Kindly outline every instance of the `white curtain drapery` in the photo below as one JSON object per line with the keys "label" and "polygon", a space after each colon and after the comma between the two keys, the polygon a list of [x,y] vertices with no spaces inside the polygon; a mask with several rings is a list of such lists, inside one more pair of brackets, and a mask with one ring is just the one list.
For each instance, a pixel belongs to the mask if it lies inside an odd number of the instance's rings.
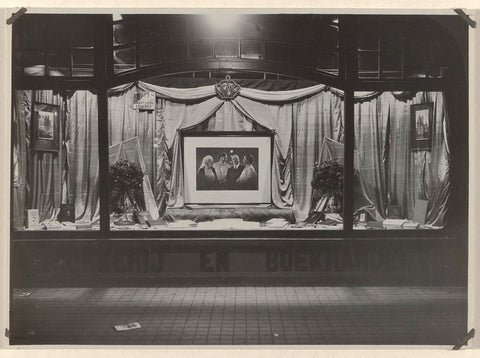
{"label": "white curtain drapery", "polygon": [[[164,128],[167,147],[173,152],[170,188],[168,206],[173,207],[182,207],[184,203],[183,165],[179,133],[192,128],[207,120],[216,113],[220,114],[214,125],[214,130],[252,130],[252,121],[274,133],[274,144],[272,176],[272,198],[273,204],[280,208],[292,207],[294,202],[292,178],[293,174],[292,145],[293,123],[297,115],[296,111],[299,107],[312,105],[303,101],[325,92],[330,88],[324,85],[318,85],[300,89],[281,91],[265,91],[245,88],[241,88],[237,97],[231,100],[223,100],[216,97],[215,86],[208,86],[186,89],[170,88],[158,86],[139,81],[138,83],[133,83],[116,87],[109,91],[110,96],[117,96],[136,87],[140,90],[153,92],[159,97],[165,100],[165,106],[163,112]],[[299,209],[302,218],[307,214],[308,210],[307,200]],[[312,113],[307,108],[304,113]],[[306,189],[307,196],[312,192]],[[335,125],[339,131],[342,126]],[[338,99],[338,95],[329,93]],[[322,115],[315,112],[315,116]],[[311,168],[313,162],[308,164]]]}

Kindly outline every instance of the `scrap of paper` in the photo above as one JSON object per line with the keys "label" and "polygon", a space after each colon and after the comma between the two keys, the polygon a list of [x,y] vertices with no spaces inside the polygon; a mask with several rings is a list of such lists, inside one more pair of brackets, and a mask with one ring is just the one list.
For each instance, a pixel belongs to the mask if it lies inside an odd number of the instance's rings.
{"label": "scrap of paper", "polygon": [[138,322],[134,322],[132,323],[131,323],[123,325],[115,325],[114,327],[116,331],[123,331],[136,329],[141,328],[141,326]]}

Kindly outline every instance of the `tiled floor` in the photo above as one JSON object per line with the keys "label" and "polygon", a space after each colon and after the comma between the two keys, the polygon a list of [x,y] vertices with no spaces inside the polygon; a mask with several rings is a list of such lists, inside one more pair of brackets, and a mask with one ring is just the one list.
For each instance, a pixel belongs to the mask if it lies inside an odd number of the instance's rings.
{"label": "tiled floor", "polygon": [[[466,331],[466,315],[467,293],[465,288],[400,287],[176,287],[142,288],[132,287],[128,288],[44,288],[14,290],[13,297],[11,329],[11,344],[68,344],[151,345],[202,345],[206,344],[225,345],[273,345],[280,344],[297,345],[316,344],[454,344]],[[113,325],[140,322],[141,328],[129,331],[115,332]]]}

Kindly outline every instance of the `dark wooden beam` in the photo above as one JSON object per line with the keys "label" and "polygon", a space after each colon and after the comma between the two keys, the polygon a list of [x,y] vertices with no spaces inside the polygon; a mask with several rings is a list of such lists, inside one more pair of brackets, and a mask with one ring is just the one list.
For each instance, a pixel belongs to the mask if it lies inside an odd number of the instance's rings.
{"label": "dark wooden beam", "polygon": [[35,89],[39,90],[44,89],[50,89],[83,90],[91,90],[95,91],[98,86],[97,81],[93,77],[90,79],[77,79],[54,77],[47,78],[45,77],[39,77],[15,76],[14,81],[14,88],[18,90],[23,89]]}
{"label": "dark wooden beam", "polygon": [[267,245],[277,242],[289,242],[296,241],[305,243],[318,241],[372,240],[437,240],[458,239],[458,235],[451,235],[444,230],[435,230],[431,229],[419,230],[361,230],[345,232],[341,230],[294,230],[284,229],[280,230],[266,230],[262,231],[254,230],[230,230],[226,231],[218,230],[211,231],[201,230],[162,230],[110,231],[106,233],[101,231],[50,231],[46,230],[36,231],[12,231],[12,240],[17,241],[32,241],[49,240],[60,241],[83,240],[100,240],[104,239],[117,240],[175,240],[183,242],[188,246],[201,242],[220,242],[225,239],[230,242],[239,241],[253,241],[257,240],[263,242]]}
{"label": "dark wooden beam", "polygon": [[341,51],[344,59],[342,62],[345,76],[344,97],[344,158],[344,187],[343,216],[344,234],[351,235],[353,228],[353,213],[354,175],[354,149],[355,145],[354,122],[354,80],[357,76],[355,30],[356,18],[353,16],[344,16],[340,18],[340,28],[342,29],[340,35]]}
{"label": "dark wooden beam", "polygon": [[367,80],[355,79],[351,81],[351,86],[357,91],[419,91],[423,90],[432,91],[441,91],[443,90],[452,84],[452,80],[446,79],[426,79],[416,78],[418,79],[398,80],[393,79],[391,80]]}
{"label": "dark wooden beam", "polygon": [[107,239],[110,228],[109,191],[108,169],[109,165],[108,118],[108,76],[108,62],[107,57],[109,53],[106,49],[108,48],[108,44],[111,40],[112,25],[110,16],[105,15],[100,21],[96,22],[94,63],[95,63],[94,71],[97,82],[98,120],[98,127],[99,175],[100,225],[100,233]]}

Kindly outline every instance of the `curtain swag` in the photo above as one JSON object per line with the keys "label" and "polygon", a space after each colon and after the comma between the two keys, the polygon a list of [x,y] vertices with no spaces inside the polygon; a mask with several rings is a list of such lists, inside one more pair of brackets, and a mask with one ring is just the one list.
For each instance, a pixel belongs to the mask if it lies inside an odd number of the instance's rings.
{"label": "curtain swag", "polygon": [[[109,90],[109,95],[118,95],[130,89],[136,85],[142,90],[155,92],[161,98],[173,101],[182,101],[191,102],[203,100],[216,96],[215,85],[190,88],[175,88],[158,86],[141,81],[137,81],[115,87]],[[324,91],[329,91],[343,99],[345,93],[341,90],[324,85],[316,85],[314,86],[293,90],[277,91],[269,91],[247,88],[241,88],[238,96],[261,102],[274,104],[275,103],[283,103],[297,101],[307,98]],[[357,103],[363,103],[375,99],[385,92],[375,91],[371,92],[357,92],[353,99]],[[390,93],[398,100],[404,102],[410,100],[415,96],[415,92],[409,91],[396,91]]]}
{"label": "curtain swag", "polygon": [[[215,85],[183,89],[157,86],[142,81],[138,81],[118,86],[109,90],[109,95],[119,95],[135,86],[142,90],[154,92],[160,97],[171,101],[186,102],[198,102],[216,96]],[[237,96],[257,101],[269,103],[281,103],[297,101],[330,89],[327,85],[318,85],[300,89],[281,91],[267,91],[245,88],[241,88]],[[339,94],[338,90],[335,90],[335,94]]]}

